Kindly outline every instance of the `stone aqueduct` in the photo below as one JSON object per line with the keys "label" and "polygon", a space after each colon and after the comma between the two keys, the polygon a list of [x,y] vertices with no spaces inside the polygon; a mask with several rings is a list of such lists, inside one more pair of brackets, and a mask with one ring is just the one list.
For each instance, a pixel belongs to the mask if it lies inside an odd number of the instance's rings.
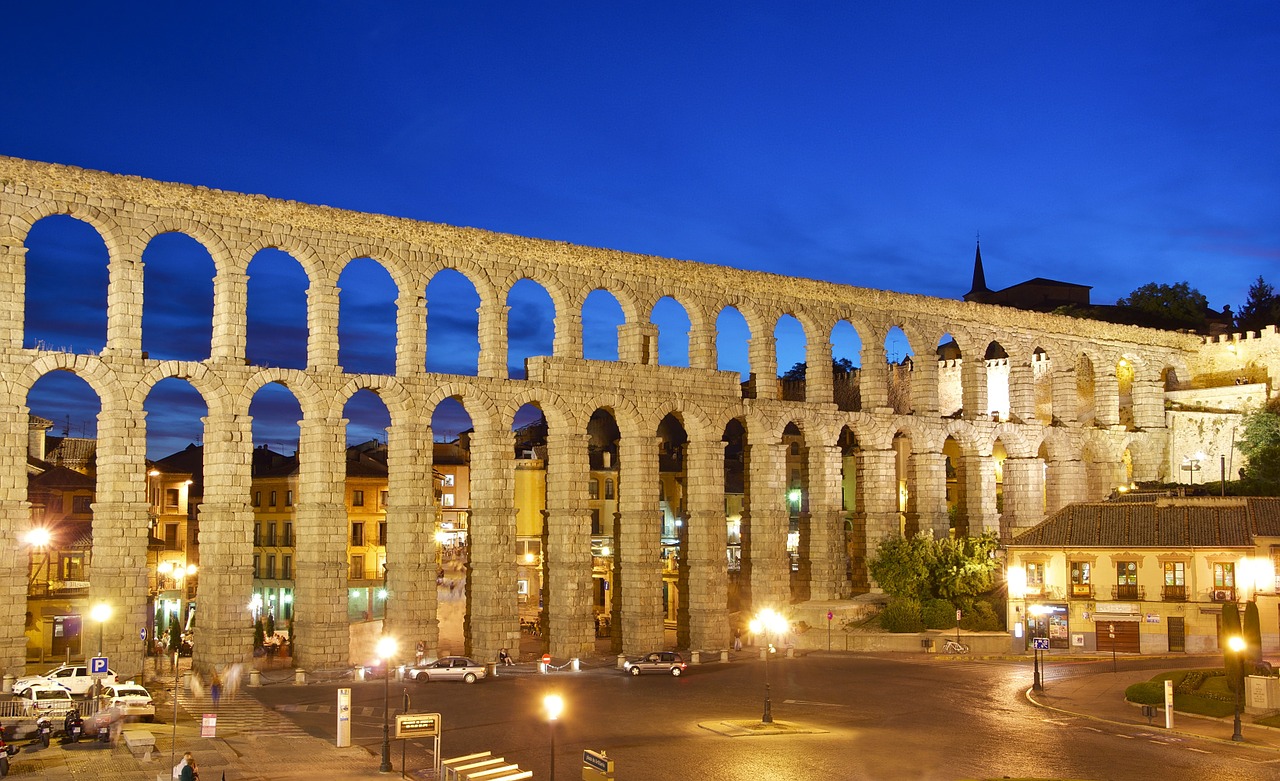
{"label": "stone aqueduct", "polygon": [[[25,469],[29,391],[40,377],[60,369],[82,376],[100,396],[91,601],[109,600],[123,619],[106,624],[105,648],[113,660],[142,659],[137,627],[145,625],[147,524],[144,400],[157,381],[185,378],[207,402],[196,664],[219,665],[248,658],[253,638],[244,613],[252,582],[251,397],[267,383],[283,383],[301,404],[295,607],[299,665],[313,670],[346,666],[349,640],[345,601],[334,595],[346,576],[343,404],[360,389],[374,390],[389,408],[388,631],[437,646],[436,589],[418,587],[435,570],[430,415],[443,398],[459,398],[473,419],[468,651],[486,659],[519,640],[514,551],[512,419],[520,406],[535,403],[547,418],[547,639],[552,655],[579,656],[593,649],[587,422],[598,408],[612,412],[619,429],[621,636],[627,653],[663,645],[656,428],[671,413],[687,431],[687,597],[690,648],[724,648],[729,642],[723,442],[726,425],[737,419],[747,432],[743,593],[756,608],[790,601],[784,430],[791,423],[804,434],[809,512],[804,521],[810,599],[849,597],[842,503],[842,431],[857,437],[858,513],[869,544],[901,530],[899,485],[906,484],[912,523],[944,533],[948,527],[942,448],[949,437],[961,447],[969,528],[1010,532],[1037,522],[1045,509],[1106,493],[1131,468],[1134,479],[1155,478],[1164,463],[1164,372],[1184,370],[1202,344],[1197,337],[582,247],[0,157],[0,465],[0,512],[6,539],[0,569],[9,594],[23,593],[27,554],[15,543],[30,522]],[[35,222],[58,213],[92,224],[109,250],[107,347],[97,355],[24,348],[25,238]],[[199,362],[150,360],[141,350],[142,252],[153,236],[182,231],[207,247],[216,267],[211,357]],[[270,246],[290,253],[309,275],[307,369],[258,368],[246,363],[246,267],[256,252]],[[338,279],[345,263],[361,256],[380,261],[398,286],[395,375],[345,374],[337,358]],[[480,294],[478,377],[428,374],[424,289],[434,272],[460,270]],[[754,374],[775,376],[773,323],[790,313],[806,328],[808,373],[804,401],[783,400],[774,382],[758,382],[748,399],[736,373],[717,371],[715,317],[734,306],[750,326],[749,354]],[[506,370],[506,291],[526,277],[546,289],[555,305],[554,355],[529,360],[527,379],[509,379]],[[1008,360],[914,361],[907,403],[891,404],[884,338],[897,325],[922,355],[950,333],[964,356],[984,356],[996,342]],[[589,293],[603,286],[624,310],[617,362],[583,360],[582,304]],[[859,409],[834,404],[829,333],[843,319],[862,335]],[[689,367],[657,365],[650,309],[665,295],[675,298],[690,315]],[[24,667],[23,601],[11,599],[0,608],[0,656],[8,673]],[[993,419],[987,394],[997,364],[1007,377],[1007,408]],[[992,451],[997,439],[1005,448],[1003,513],[995,507]],[[958,370],[960,412],[940,408],[940,378]],[[894,437],[909,437],[909,458],[895,456]]]}

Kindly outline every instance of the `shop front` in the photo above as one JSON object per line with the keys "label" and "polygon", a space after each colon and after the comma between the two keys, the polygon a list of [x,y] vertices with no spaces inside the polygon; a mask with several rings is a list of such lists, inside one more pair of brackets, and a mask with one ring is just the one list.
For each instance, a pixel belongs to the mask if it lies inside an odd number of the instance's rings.
{"label": "shop front", "polygon": [[1030,638],[1047,638],[1050,642],[1050,650],[1070,651],[1069,616],[1068,604],[1064,603],[1045,602],[1027,604],[1027,630],[1028,644]]}

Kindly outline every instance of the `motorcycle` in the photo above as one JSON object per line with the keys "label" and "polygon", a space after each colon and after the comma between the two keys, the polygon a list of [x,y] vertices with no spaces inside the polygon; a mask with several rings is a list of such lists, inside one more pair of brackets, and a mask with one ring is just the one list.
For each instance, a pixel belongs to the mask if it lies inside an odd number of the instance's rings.
{"label": "motorcycle", "polygon": [[70,710],[66,715],[64,722],[64,731],[70,743],[77,743],[84,731],[84,724],[83,719],[77,710]]}
{"label": "motorcycle", "polygon": [[10,745],[4,740],[3,733],[3,727],[0,725],[0,777],[7,776],[10,768],[9,757],[17,754],[19,750],[17,746]]}
{"label": "motorcycle", "polygon": [[52,731],[52,725],[48,716],[40,716],[36,722],[37,739],[45,749],[50,745]]}

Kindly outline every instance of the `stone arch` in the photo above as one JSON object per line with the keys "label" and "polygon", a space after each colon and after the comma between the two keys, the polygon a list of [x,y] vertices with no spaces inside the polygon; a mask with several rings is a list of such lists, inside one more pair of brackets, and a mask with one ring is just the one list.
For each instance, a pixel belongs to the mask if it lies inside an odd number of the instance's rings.
{"label": "stone arch", "polygon": [[146,399],[157,384],[166,379],[178,379],[187,382],[201,397],[207,406],[209,414],[219,414],[235,412],[231,407],[235,397],[228,388],[222,375],[201,362],[165,361],[151,367],[139,380],[135,390],[136,397],[134,401],[140,405],[141,401]]}
{"label": "stone arch", "polygon": [[420,403],[420,407],[425,413],[429,410],[432,414],[443,400],[450,398],[456,399],[464,405],[476,431],[491,431],[500,429],[502,418],[498,405],[494,399],[487,391],[469,383],[461,382],[449,382],[437,387],[425,396]]}
{"label": "stone arch", "polygon": [[341,407],[334,409],[333,404],[334,400],[309,376],[301,371],[276,368],[265,368],[253,373],[244,384],[235,403],[237,409],[248,410],[250,404],[258,391],[268,384],[278,384],[291,392],[302,408],[304,419],[316,417],[322,418],[337,417],[341,415]]}
{"label": "stone arch", "polygon": [[1010,372],[1011,368],[1010,356],[1001,343],[993,339],[987,343],[984,358],[985,370],[983,379],[986,387],[986,409],[978,413],[981,418],[984,411],[990,414],[992,420],[1007,421],[1011,416]]}
{"label": "stone arch", "polygon": [[237,262],[243,261],[243,266],[237,270],[246,273],[253,260],[259,252],[265,249],[276,249],[290,256],[299,266],[307,277],[309,287],[321,276],[321,271],[324,261],[311,246],[290,235],[264,235],[257,237],[246,246],[243,251],[236,254]]}
{"label": "stone arch", "polygon": [[45,375],[54,371],[67,371],[85,381],[98,396],[103,410],[110,408],[119,409],[127,406],[131,394],[116,372],[98,359],[66,353],[53,353],[40,356],[23,369],[12,381],[11,389],[14,394],[22,398],[27,397],[35,383]]}
{"label": "stone arch", "polygon": [[[657,299],[650,308],[649,323],[656,331],[653,342],[656,352],[656,360],[651,355],[648,362],[660,365],[688,367],[691,363],[693,320],[688,307],[676,296],[668,293]],[[687,324],[683,334],[677,331],[679,323],[675,322],[682,317]],[[684,358],[671,359],[672,355],[680,356]],[[659,321],[668,321],[665,326]]]}
{"label": "stone arch", "polygon": [[[527,359],[553,355],[555,351],[557,320],[559,312],[554,299],[548,289],[535,280],[528,277],[522,277],[502,287],[503,293],[504,328],[502,336],[506,353],[506,366],[503,376],[513,379],[527,379]],[[544,325],[550,329],[544,331]]]}
{"label": "stone arch", "polygon": [[[172,226],[158,232],[136,251],[141,262],[138,289],[142,297],[138,321],[139,345],[150,358],[161,359],[204,360],[213,356],[218,320],[218,277],[224,273],[229,259],[224,246],[211,231],[203,238],[178,228],[187,221],[174,221]],[[179,291],[164,287],[164,277],[180,276],[181,296],[173,295]],[[215,256],[209,245],[210,236],[221,257]]]}
{"label": "stone arch", "polygon": [[72,201],[61,201],[53,198],[42,202],[26,212],[9,218],[10,234],[16,243],[25,247],[28,235],[35,224],[46,217],[64,215],[88,224],[97,232],[107,249],[109,258],[114,259],[122,257],[130,242],[116,221],[102,210],[96,207]]}
{"label": "stone arch", "polygon": [[389,247],[361,243],[348,247],[333,257],[334,279],[339,279],[348,266],[354,261],[364,259],[372,260],[387,273],[393,284],[397,299],[403,292],[416,288],[416,280],[408,268],[408,260],[402,251],[397,251]]}
{"label": "stone arch", "polygon": [[[626,313],[616,296],[605,287],[597,287],[587,292],[578,310],[578,314],[583,326],[583,343],[582,356],[588,360],[606,360],[617,361],[619,356],[620,329],[626,324]],[[588,328],[588,306],[592,309],[590,321],[608,320],[606,324],[612,326],[611,335],[606,339],[600,340],[611,342],[611,347],[594,347],[592,336],[604,332],[604,328]],[[616,320],[613,316],[612,308],[616,306]],[[611,309],[607,316],[604,312],[601,309]]]}
{"label": "stone arch", "polygon": [[1037,344],[1032,350],[1031,357],[1031,378],[1033,390],[1034,414],[1035,420],[1043,425],[1052,425],[1056,409],[1054,401],[1053,364],[1051,356],[1041,345]]}
{"label": "stone arch", "polygon": [[190,219],[166,218],[144,225],[133,238],[138,258],[157,236],[169,233],[178,233],[187,236],[200,244],[208,253],[214,262],[215,274],[229,273],[233,254],[217,230],[202,222]]}
{"label": "stone arch", "polygon": [[479,297],[481,308],[487,303],[496,304],[503,300],[487,269],[477,261],[448,255],[437,255],[433,254],[426,265],[422,279],[422,284],[427,287],[438,272],[446,269],[456,272],[469,281]]}
{"label": "stone arch", "polygon": [[417,412],[410,392],[400,379],[392,376],[364,374],[350,376],[349,380],[337,390],[334,396],[333,407],[340,410],[361,390],[368,390],[380,399],[391,415],[392,425],[401,420],[411,421]]}

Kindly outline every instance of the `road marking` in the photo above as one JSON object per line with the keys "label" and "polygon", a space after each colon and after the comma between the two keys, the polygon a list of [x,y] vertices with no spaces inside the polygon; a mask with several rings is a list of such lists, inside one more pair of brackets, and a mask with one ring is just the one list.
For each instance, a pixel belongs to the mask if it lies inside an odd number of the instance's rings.
{"label": "road marking", "polygon": [[1117,733],[1116,736],[1122,738],[1127,739],[1131,739],[1129,740],[1135,739],[1134,736],[1133,736]]}
{"label": "road marking", "polygon": [[1188,746],[1187,748],[1190,750],[1198,753],[1207,754],[1211,753],[1210,751]]}
{"label": "road marking", "polygon": [[783,704],[804,705],[830,707],[848,707],[848,705],[841,703],[831,703],[814,701],[796,700],[786,699]]}

